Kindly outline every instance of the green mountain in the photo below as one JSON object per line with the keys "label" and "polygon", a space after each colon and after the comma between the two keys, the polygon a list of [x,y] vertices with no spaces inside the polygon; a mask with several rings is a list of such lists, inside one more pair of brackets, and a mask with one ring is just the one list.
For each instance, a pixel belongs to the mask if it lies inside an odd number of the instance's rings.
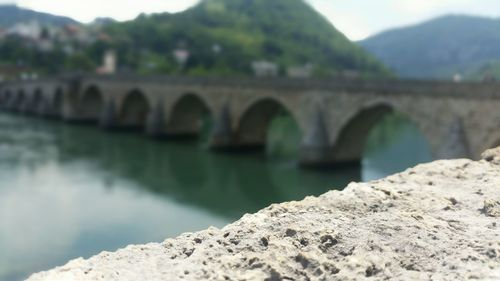
{"label": "green mountain", "polygon": [[130,71],[144,74],[159,73],[190,75],[254,75],[255,62],[265,62],[260,64],[278,71],[279,75],[286,75],[292,69],[296,72],[308,72],[315,76],[343,75],[369,77],[390,75],[390,73],[378,60],[350,41],[327,20],[302,0],[202,0],[199,4],[181,13],[171,14],[167,13],[148,15],[141,15],[134,20],[125,22],[102,21],[86,26],[86,33],[93,37],[85,42],[61,40],[55,37],[50,49],[45,48],[38,43],[15,37],[9,37],[0,42],[0,65],[17,64],[46,73],[63,72],[76,70],[93,71],[102,63],[103,55],[109,50],[116,51],[120,71]]}
{"label": "green mountain", "polygon": [[68,24],[76,24],[77,22],[70,18],[61,16],[57,16],[45,13],[38,12],[31,10],[19,7],[15,5],[0,5],[0,27],[9,27],[14,25],[18,23],[22,23],[27,22],[36,21],[42,24],[58,26],[62,26]]}
{"label": "green mountain", "polygon": [[458,73],[465,77],[478,78],[478,74],[488,68],[487,66],[500,63],[500,20],[496,19],[456,15],[438,18],[418,25],[391,30],[374,36],[358,43],[400,75],[404,77],[425,78],[451,78],[454,74]]}
{"label": "green mountain", "polygon": [[[328,21],[302,0],[204,0],[194,7],[181,13],[173,14],[164,13],[148,16],[142,15],[133,21],[109,24],[104,27],[104,32],[113,38],[113,42],[106,47],[102,44],[94,46],[92,54],[97,54],[110,47],[117,51],[121,66],[144,73],[155,72],[222,75],[227,74],[252,74],[252,62],[263,60],[277,64],[282,75],[290,67],[310,65],[317,76],[344,73],[357,73],[361,75],[385,75],[389,73],[381,63],[351,42]],[[187,51],[190,55],[184,67],[180,67],[173,54],[175,50]]]}

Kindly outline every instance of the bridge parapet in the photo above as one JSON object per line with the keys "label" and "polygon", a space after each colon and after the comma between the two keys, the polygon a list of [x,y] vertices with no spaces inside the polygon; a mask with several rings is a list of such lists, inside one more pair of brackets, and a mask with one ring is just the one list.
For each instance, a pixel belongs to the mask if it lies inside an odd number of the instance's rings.
{"label": "bridge parapet", "polygon": [[113,83],[122,83],[126,80],[128,83],[147,84],[194,85],[206,87],[248,88],[253,89],[271,89],[283,91],[323,91],[332,94],[336,92],[346,91],[352,93],[374,93],[388,95],[404,95],[415,94],[437,96],[468,97],[475,98],[479,97],[500,99],[500,82],[457,82],[442,80],[430,80],[388,79],[384,80],[366,79],[344,79],[340,78],[322,79],[267,78],[223,77],[194,77],[172,76],[147,76],[125,75],[111,75],[109,76],[85,76],[82,80]]}

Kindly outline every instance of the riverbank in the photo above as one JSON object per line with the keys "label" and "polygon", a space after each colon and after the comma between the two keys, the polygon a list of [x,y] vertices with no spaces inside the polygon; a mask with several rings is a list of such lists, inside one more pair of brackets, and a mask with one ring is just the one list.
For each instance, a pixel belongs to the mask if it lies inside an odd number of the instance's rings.
{"label": "riverbank", "polygon": [[462,280],[467,279],[500,280],[500,148],[485,153],[482,161],[460,160],[439,161],[419,166],[381,180],[365,183],[352,183],[343,192],[333,191],[318,197],[309,197],[302,201],[273,205],[253,215],[246,215],[240,220],[219,230],[214,228],[153,244],[131,246],[113,253],[104,252],[88,260],[78,259],[53,270],[33,275],[29,280],[270,280],[347,280],[369,278],[375,280],[391,278],[402,279]]}

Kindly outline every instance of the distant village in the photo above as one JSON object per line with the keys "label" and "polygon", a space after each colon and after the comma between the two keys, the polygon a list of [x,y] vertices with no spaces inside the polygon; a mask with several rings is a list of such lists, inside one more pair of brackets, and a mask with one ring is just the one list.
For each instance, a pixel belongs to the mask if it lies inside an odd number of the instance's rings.
{"label": "distant village", "polygon": [[[0,28],[0,42],[10,37],[20,38],[25,45],[42,53],[53,52],[57,45],[67,56],[71,55],[80,50],[89,46],[99,40],[104,41],[111,41],[110,37],[101,31],[101,27],[98,23],[88,26],[84,26],[76,24],[69,24],[62,26],[57,26],[43,25],[36,21],[31,21],[16,24],[7,28]],[[38,78],[38,74],[28,66],[20,62],[15,65],[0,65],[0,82],[7,77],[14,77],[24,79],[34,79]],[[111,74],[116,71],[116,54],[111,50],[104,55],[102,66],[96,69],[96,73]]]}
{"label": "distant village", "polygon": [[[62,26],[55,26],[43,25],[36,21],[30,21],[16,24],[8,28],[0,28],[0,42],[9,37],[16,37],[22,39],[26,45],[43,53],[52,51],[58,46],[65,54],[69,56],[82,49],[89,46],[97,41],[111,41],[111,37],[101,31],[101,25],[97,23],[89,26],[84,26],[76,24],[69,24]],[[33,69],[21,63],[14,65],[0,65],[0,82],[6,78],[19,78],[24,80],[37,79],[39,75]],[[252,62],[251,67],[256,77],[275,77],[280,75],[279,65],[270,61],[260,60]],[[99,74],[114,74],[117,70],[117,59],[116,54],[113,50],[109,50],[103,55],[102,65],[94,71]],[[285,72],[286,77],[303,78],[311,77],[313,72],[314,64],[305,64],[307,65],[289,67]],[[178,63],[182,65],[189,59],[190,54],[188,50],[183,49],[173,50],[173,55]],[[346,76],[356,76],[356,73],[345,73]]]}

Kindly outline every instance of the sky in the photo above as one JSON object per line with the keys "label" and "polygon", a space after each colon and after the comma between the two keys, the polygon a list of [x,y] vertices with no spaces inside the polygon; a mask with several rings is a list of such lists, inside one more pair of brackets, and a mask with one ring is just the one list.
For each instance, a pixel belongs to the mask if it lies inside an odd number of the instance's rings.
{"label": "sky", "polygon": [[[500,17],[500,5],[499,0],[306,0],[332,22],[334,26],[352,40],[360,40],[385,30],[417,23],[445,14],[465,14],[495,17]],[[82,22],[89,22],[98,17],[110,17],[120,20],[126,20],[134,18],[140,13],[167,12],[179,12],[195,4],[199,0],[0,0],[0,4],[9,3],[14,3],[20,6],[54,14],[69,16]]]}

